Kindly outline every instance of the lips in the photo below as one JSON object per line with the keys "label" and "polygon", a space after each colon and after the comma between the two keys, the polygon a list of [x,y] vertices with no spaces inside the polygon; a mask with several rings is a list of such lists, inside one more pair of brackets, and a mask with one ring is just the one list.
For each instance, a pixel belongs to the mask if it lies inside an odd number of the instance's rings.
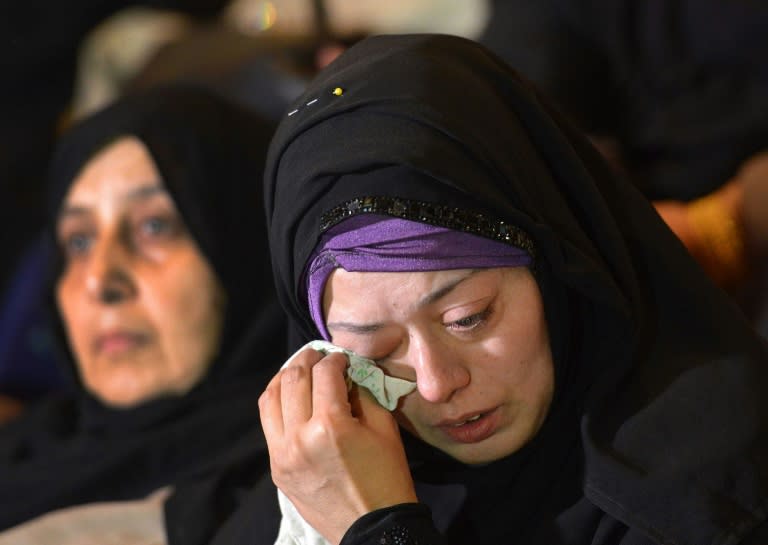
{"label": "lips", "polygon": [[97,336],[94,342],[95,353],[111,356],[118,356],[129,352],[146,344],[149,338],[146,334],[132,331],[120,330],[116,331],[111,331]]}
{"label": "lips", "polygon": [[500,413],[497,408],[493,408],[484,411],[469,413],[459,418],[441,421],[437,426],[444,434],[454,441],[462,443],[476,443],[488,438],[497,430],[500,419]]}

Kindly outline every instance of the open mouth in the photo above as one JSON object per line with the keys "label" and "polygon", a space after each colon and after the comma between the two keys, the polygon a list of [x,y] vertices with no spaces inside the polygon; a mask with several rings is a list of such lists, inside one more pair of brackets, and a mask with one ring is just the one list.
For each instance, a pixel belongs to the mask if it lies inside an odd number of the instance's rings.
{"label": "open mouth", "polygon": [[497,408],[474,415],[469,418],[456,422],[443,424],[438,426],[447,437],[456,442],[465,443],[475,443],[486,439],[495,433],[498,428],[500,421],[500,411]]}
{"label": "open mouth", "polygon": [[482,413],[456,424],[453,425],[453,427],[459,427],[478,420],[486,413]]}

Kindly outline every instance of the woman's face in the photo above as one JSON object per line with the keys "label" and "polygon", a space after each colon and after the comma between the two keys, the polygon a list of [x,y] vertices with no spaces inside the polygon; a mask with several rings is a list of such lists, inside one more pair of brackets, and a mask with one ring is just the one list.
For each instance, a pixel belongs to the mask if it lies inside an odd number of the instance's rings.
{"label": "woman's face", "polygon": [[395,415],[400,424],[418,437],[464,463],[478,464],[500,459],[518,450],[536,434],[549,410],[554,388],[554,370],[540,292],[532,275],[527,268],[497,268],[493,269],[395,273],[348,272],[337,268],[331,275],[324,294],[324,312],[333,342],[375,360],[390,375],[417,382],[417,390],[402,399]]}
{"label": "woman's face", "polygon": [[65,256],[65,265],[57,285],[57,302],[82,381],[88,390],[108,405],[130,407],[155,398],[186,393],[203,377],[217,350],[223,318],[223,292],[212,270],[188,232],[144,144],[136,138],[125,137],[110,145],[88,162],[75,180],[62,206],[57,225],[57,236]]}

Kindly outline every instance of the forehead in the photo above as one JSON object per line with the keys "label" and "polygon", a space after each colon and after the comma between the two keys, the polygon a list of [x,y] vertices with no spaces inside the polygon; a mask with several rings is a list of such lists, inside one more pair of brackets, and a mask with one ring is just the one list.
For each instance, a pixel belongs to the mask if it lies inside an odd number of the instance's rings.
{"label": "forehead", "polygon": [[142,191],[158,193],[162,188],[158,170],[146,146],[136,137],[122,137],[101,150],[87,162],[73,181],[65,199],[65,205],[93,206],[100,201],[125,199]]}

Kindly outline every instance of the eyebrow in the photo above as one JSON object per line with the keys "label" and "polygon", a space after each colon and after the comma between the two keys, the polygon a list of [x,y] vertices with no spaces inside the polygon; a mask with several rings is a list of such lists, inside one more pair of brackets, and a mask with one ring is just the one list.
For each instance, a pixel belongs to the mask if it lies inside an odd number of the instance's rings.
{"label": "eyebrow", "polygon": [[481,270],[482,269],[472,269],[466,274],[453,280],[453,281],[438,289],[433,292],[429,293],[420,299],[416,306],[417,310],[434,303],[447,295],[452,291],[460,284]]}
{"label": "eyebrow", "polygon": [[[166,194],[169,192],[158,182],[151,183],[129,191],[123,199],[131,201],[138,201],[147,200],[159,194]],[[57,218],[62,219],[68,217],[75,217],[87,215],[89,212],[89,207],[77,205],[69,205],[65,203],[59,213]]]}
{"label": "eyebrow", "polygon": [[[481,270],[482,269],[472,269],[466,274],[452,281],[436,290],[425,295],[418,301],[415,308],[420,309],[436,302],[447,295],[463,282]],[[360,335],[369,335],[383,328],[385,324],[379,323],[361,324],[350,322],[338,321],[340,322],[330,322],[325,325],[328,330],[338,330]]]}
{"label": "eyebrow", "polygon": [[161,185],[160,181],[156,181],[148,185],[144,185],[129,192],[125,197],[129,200],[143,200],[159,194],[167,194],[168,192],[166,188]]}

